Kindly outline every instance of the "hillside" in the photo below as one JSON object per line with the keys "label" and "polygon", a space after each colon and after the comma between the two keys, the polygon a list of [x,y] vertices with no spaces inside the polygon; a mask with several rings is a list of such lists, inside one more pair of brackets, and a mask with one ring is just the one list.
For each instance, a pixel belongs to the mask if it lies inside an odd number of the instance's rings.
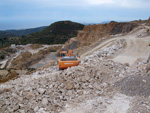
{"label": "hillside", "polygon": [[111,22],[106,24],[102,24],[90,25],[84,26],[83,30],[78,31],[77,36],[71,39],[65,43],[65,48],[73,49],[78,48],[75,51],[80,55],[87,51],[92,50],[90,49],[101,43],[107,39],[108,39],[112,36],[110,35],[124,35],[128,33],[134,29],[135,28],[139,26],[139,22],[138,21],[136,22],[119,22],[111,21]]}
{"label": "hillside", "polygon": [[16,30],[6,30],[5,32],[11,33],[15,35],[16,36],[22,36],[27,35],[32,33],[39,32],[45,29],[47,26],[43,26],[43,27],[32,28],[28,29]]}
{"label": "hillside", "polygon": [[[22,45],[31,43],[48,44],[62,44],[66,42],[69,39],[77,35],[78,30],[82,30],[84,26],[84,25],[77,23],[69,21],[60,21],[52,24],[46,28],[47,27],[42,27],[30,29],[22,30],[8,30],[7,32],[3,31],[0,31],[0,48],[3,47],[10,46],[12,44],[18,44]],[[28,34],[30,35],[23,36],[21,35],[26,35],[24,34]],[[18,36],[22,36],[23,37],[16,37]],[[36,32],[39,31],[41,32]],[[35,32],[37,33],[32,33]],[[31,34],[29,34],[30,32]],[[9,32],[11,33],[8,33]]]}
{"label": "hillside", "polygon": [[103,24],[91,25],[85,26],[83,30],[79,32],[78,31],[77,39],[79,43],[77,44],[80,45],[88,45],[99,40],[102,37],[113,35],[123,33],[127,33],[131,31],[132,29],[133,31],[133,28],[137,27],[138,24],[134,23],[126,22],[112,22],[114,21],[111,22],[107,24]]}
{"label": "hillside", "polygon": [[84,26],[84,25],[77,23],[69,21],[58,21],[60,22],[56,22],[52,24],[45,29],[37,33],[35,33],[28,35],[24,37],[22,37],[21,42],[21,43],[25,44],[29,43],[33,43],[48,44],[53,44],[64,43],[69,39],[72,37],[76,36],[78,30],[82,30]]}
{"label": "hillside", "polygon": [[4,31],[0,31],[0,39],[10,37],[14,37],[15,35],[15,34]]}
{"label": "hillside", "polygon": [[10,46],[12,44],[22,44],[20,40],[21,38],[21,36],[28,35],[28,34],[38,32],[46,28],[46,26],[42,27],[28,29],[20,30],[10,30],[0,31],[0,48]]}

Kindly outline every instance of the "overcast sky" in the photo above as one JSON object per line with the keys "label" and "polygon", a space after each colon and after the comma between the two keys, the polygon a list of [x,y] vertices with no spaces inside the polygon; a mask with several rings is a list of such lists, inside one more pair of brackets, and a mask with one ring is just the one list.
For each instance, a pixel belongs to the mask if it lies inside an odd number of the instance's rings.
{"label": "overcast sky", "polygon": [[0,3],[0,30],[11,29],[16,29],[31,28],[41,26],[49,25],[54,22],[64,20],[69,20],[82,23],[100,23],[104,21],[112,21],[110,20],[119,21],[127,21],[143,19],[147,19],[150,15],[150,0],[1,0]]}

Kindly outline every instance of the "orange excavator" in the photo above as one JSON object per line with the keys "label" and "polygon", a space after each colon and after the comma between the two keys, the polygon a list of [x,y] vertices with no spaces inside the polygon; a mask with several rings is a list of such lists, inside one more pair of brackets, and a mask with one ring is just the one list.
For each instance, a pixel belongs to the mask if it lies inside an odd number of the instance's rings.
{"label": "orange excavator", "polygon": [[61,50],[63,51],[60,51],[60,58],[58,62],[59,66],[59,70],[66,69],[69,67],[76,66],[80,65],[79,64],[79,59],[76,55],[75,57],[72,50],[67,50],[69,51],[65,50]]}

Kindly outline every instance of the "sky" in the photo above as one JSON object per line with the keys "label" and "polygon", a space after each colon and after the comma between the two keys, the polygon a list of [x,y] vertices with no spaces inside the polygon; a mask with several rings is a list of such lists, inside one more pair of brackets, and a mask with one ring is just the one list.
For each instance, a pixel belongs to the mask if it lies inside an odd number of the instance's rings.
{"label": "sky", "polygon": [[148,19],[150,15],[150,0],[1,0],[0,3],[0,30],[17,29],[21,29],[32,28],[42,26],[47,26],[56,21],[69,20],[76,22],[83,23],[99,23],[109,21],[129,21],[142,19],[143,20]]}

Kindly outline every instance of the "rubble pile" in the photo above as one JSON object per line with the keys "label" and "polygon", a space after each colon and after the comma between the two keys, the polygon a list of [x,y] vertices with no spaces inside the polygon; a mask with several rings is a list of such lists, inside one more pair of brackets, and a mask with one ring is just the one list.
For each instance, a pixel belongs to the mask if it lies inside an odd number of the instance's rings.
{"label": "rubble pile", "polygon": [[[0,107],[0,111],[3,112],[19,112],[23,113],[30,112],[40,112],[40,110],[55,112],[61,112],[58,110],[61,110],[66,103],[81,96],[83,100],[86,98],[92,98],[97,96],[103,94],[106,89],[112,84],[110,79],[115,79],[119,74],[122,70],[126,70],[128,68],[124,68],[123,69],[124,65],[118,65],[111,61],[107,61],[101,62],[101,60],[96,61],[96,60],[90,61],[91,65],[82,64],[82,65],[76,67],[68,68],[67,70],[61,71],[56,71],[57,67],[53,67],[34,73],[32,76],[30,75],[23,76],[13,81],[11,81],[3,85],[1,85],[0,98]],[[117,72],[115,71],[118,70]]]}
{"label": "rubble pile", "polygon": [[[0,112],[5,113],[9,112],[30,113],[35,113],[33,112],[42,113],[55,113],[63,111],[65,106],[70,102],[76,101],[78,103],[87,100],[95,98],[101,98],[101,99],[93,104],[94,108],[98,112],[102,112],[104,108],[102,108],[104,106],[101,101],[102,101],[101,97],[105,95],[109,92],[114,93],[116,90],[114,84],[125,77],[131,76],[134,74],[138,75],[142,75],[145,71],[145,66],[147,66],[148,62],[139,63],[135,66],[130,68],[128,64],[123,64],[117,63],[111,60],[103,59],[102,61],[102,57],[105,57],[115,53],[116,52],[121,50],[125,41],[124,40],[120,40],[113,45],[103,50],[94,52],[93,54],[84,58],[81,58],[81,62],[79,66],[73,67],[67,69],[62,71],[58,71],[58,66],[53,66],[36,72],[31,75],[24,75],[19,78],[0,85]],[[106,100],[109,100],[108,96]],[[105,102],[105,97],[103,99]],[[99,108],[101,104],[101,108]]]}
{"label": "rubble pile", "polygon": [[110,46],[106,48],[99,50],[98,50],[94,52],[92,52],[94,53],[90,55],[85,57],[85,58],[81,59],[81,61],[83,61],[84,64],[84,60],[87,60],[91,58],[93,59],[93,57],[96,58],[97,57],[101,59],[104,59],[102,58],[107,57],[116,53],[116,52],[120,52],[123,48],[126,42],[124,39],[119,39],[119,40],[115,42]]}

